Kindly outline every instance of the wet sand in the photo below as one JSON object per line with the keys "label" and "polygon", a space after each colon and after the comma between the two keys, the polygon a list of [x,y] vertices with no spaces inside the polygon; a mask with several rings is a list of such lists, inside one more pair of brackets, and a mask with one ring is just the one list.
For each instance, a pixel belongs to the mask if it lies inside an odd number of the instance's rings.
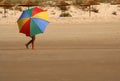
{"label": "wet sand", "polygon": [[26,42],[30,40],[30,38],[25,36],[25,35],[18,33],[18,29],[16,24],[0,24],[0,56],[0,81],[120,81],[120,76],[119,78],[120,72],[120,31],[119,22],[109,23],[105,22],[105,23],[101,22],[103,23],[99,23],[69,24],[59,24],[51,23],[46,30],[44,34],[37,35],[36,44],[36,50],[26,49],[24,45],[25,45]]}

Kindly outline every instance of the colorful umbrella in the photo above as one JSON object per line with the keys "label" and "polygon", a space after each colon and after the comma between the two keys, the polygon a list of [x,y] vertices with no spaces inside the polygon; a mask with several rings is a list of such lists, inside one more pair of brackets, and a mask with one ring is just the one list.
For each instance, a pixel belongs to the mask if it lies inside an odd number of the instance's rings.
{"label": "colorful umbrella", "polygon": [[46,27],[49,23],[49,20],[47,11],[44,10],[37,7],[29,9],[28,9],[22,12],[21,16],[20,17],[17,22],[18,24],[19,29],[20,33],[23,33],[27,35],[28,36],[33,36],[37,34],[43,33],[45,31]]}

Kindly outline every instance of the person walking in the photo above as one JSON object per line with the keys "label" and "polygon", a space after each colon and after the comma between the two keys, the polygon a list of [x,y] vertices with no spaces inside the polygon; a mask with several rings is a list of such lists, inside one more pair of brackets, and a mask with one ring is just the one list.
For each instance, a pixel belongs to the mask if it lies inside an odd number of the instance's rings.
{"label": "person walking", "polygon": [[35,36],[31,36],[30,35],[31,39],[26,45],[26,48],[29,49],[29,45],[32,44],[32,48],[34,51],[35,47],[35,41],[36,37]]}

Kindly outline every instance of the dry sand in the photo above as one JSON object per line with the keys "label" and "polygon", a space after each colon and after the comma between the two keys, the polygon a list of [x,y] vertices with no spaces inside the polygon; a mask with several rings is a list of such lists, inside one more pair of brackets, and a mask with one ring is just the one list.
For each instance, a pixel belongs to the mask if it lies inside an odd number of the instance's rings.
{"label": "dry sand", "polygon": [[1,23],[0,26],[0,81],[120,81],[120,76],[119,78],[120,72],[120,22],[98,22],[94,23],[81,23],[77,24],[73,23],[74,24],[62,23],[51,23],[47,28],[44,34],[37,35],[36,44],[36,46],[37,50],[26,49],[24,45],[26,42],[30,40],[30,38],[25,36],[25,35],[18,33],[18,29],[16,24],[12,24],[6,23],[8,24]]}

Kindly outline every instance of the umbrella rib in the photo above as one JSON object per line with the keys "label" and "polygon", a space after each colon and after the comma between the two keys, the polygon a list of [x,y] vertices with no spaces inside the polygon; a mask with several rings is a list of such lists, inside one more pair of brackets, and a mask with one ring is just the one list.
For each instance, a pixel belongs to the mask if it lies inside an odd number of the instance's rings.
{"label": "umbrella rib", "polygon": [[50,22],[42,18],[35,18],[34,16],[34,19],[40,19],[49,23]]}
{"label": "umbrella rib", "polygon": [[[38,27],[41,32],[43,33],[41,29]],[[36,22],[32,21],[36,24],[37,26]]]}
{"label": "umbrella rib", "polygon": [[[35,19],[39,19],[44,21],[48,23],[50,23],[48,21],[40,18],[33,18]],[[42,33],[44,32],[39,28]],[[41,23],[41,24],[45,26],[45,24]],[[38,25],[36,22],[35,23]]]}

